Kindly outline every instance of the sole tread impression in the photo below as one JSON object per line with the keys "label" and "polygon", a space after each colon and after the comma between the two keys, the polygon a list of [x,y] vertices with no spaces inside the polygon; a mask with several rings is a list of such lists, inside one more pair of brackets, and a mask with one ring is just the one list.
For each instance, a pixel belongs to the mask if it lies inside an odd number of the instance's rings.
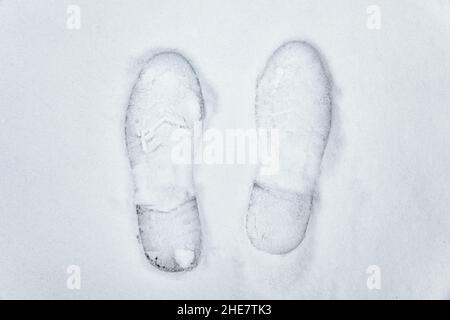
{"label": "sole tread impression", "polygon": [[[311,213],[315,184],[320,172],[320,166],[331,124],[331,84],[318,51],[306,42],[295,41],[287,43],[276,50],[267,63],[262,75],[258,79],[256,99],[256,124],[258,129],[278,129],[279,144],[278,142],[279,169],[275,174],[265,175],[259,170],[251,194],[246,224],[247,235],[254,247],[271,254],[285,254],[295,249],[303,240]],[[267,148],[260,144],[258,148]]]}
{"label": "sole tread impression", "polygon": [[151,264],[164,271],[176,272],[190,270],[198,264],[201,248],[201,228],[192,172],[192,164],[182,164],[174,162],[172,158],[172,151],[175,143],[180,143],[173,139],[173,131],[180,128],[192,130],[194,123],[203,119],[203,101],[199,81],[191,64],[180,54],[172,52],[165,52],[153,56],[144,66],[132,91],[126,118],[126,141],[135,190],[135,199],[140,238],[144,252]]}

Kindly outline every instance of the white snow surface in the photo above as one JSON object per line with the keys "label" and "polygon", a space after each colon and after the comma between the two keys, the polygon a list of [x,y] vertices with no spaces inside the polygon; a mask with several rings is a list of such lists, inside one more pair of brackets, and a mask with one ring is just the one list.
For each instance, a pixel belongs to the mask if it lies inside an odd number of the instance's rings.
{"label": "white snow surface", "polygon": [[[268,62],[262,75],[258,80],[255,111],[256,123],[257,128],[268,128],[278,131],[279,141],[278,146],[279,170],[270,176],[259,170],[251,196],[246,225],[248,235],[253,245],[262,251],[278,254],[286,254],[296,248],[304,238],[311,211],[316,182],[320,172],[321,163],[328,138],[331,124],[331,86],[319,53],[309,43],[294,41],[286,44],[277,49]],[[262,150],[265,143],[257,142]]]}
{"label": "white snow surface", "polygon": [[170,160],[173,147],[177,142],[172,139],[174,130],[181,127],[187,131],[192,129],[195,121],[201,121],[203,109],[202,97],[196,75],[187,61],[180,55],[171,52],[159,54],[151,58],[145,65],[132,91],[128,108],[126,114],[126,140],[128,153],[135,186],[135,203],[139,205],[148,205],[153,209],[161,211],[169,211],[175,209],[181,204],[194,198],[192,165],[181,165]]}
{"label": "white snow surface", "polygon": [[[381,11],[381,30],[368,30],[366,8],[374,2],[355,0],[286,1],[263,0],[121,1],[24,1],[2,0],[0,8],[0,298],[122,299],[287,298],[450,298],[450,193],[447,186],[450,179],[450,19],[450,3],[446,0],[422,1],[418,0],[376,1]],[[189,58],[199,75],[206,104],[208,128],[253,128],[256,80],[274,50],[289,40],[307,40],[320,50],[334,82],[332,129],[324,157],[312,218],[301,246],[286,256],[272,256],[254,249],[245,233],[245,216],[256,167],[248,165],[201,165],[196,171],[197,194],[203,229],[202,256],[197,268],[187,273],[167,274],[149,265],[137,240],[137,218],[134,207],[132,178],[125,145],[124,120],[131,89],[144,62],[155,53],[173,48]],[[67,5],[78,4],[81,9],[81,30],[66,29]],[[67,266],[81,267],[81,290],[67,290]],[[367,289],[368,266],[377,265],[381,272],[381,290]]]}

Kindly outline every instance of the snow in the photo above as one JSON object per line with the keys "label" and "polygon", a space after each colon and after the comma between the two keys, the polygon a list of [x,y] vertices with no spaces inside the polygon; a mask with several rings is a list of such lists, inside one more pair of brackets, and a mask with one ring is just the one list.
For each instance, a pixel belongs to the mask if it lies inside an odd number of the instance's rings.
{"label": "snow", "polygon": [[[179,1],[54,1],[24,2],[5,0],[0,2],[0,243],[0,298],[142,298],[157,299],[194,298],[448,298],[450,294],[450,218],[449,171],[450,75],[450,6],[448,1],[329,1],[244,1],[194,0],[186,4]],[[310,42],[322,52],[336,88],[330,138],[325,154],[311,221],[301,247],[286,256],[274,256],[255,250],[245,234],[245,216],[256,168],[251,165],[202,165],[197,168],[198,199],[202,225],[203,254],[198,268],[184,274],[167,274],[149,265],[136,238],[138,232],[133,197],[133,184],[125,146],[124,119],[130,91],[144,62],[157,51],[174,48],[190,59],[199,75],[206,104],[207,126],[220,129],[254,127],[255,82],[271,53],[284,42],[297,39]],[[67,5],[78,4],[81,10],[81,30],[66,29]],[[66,288],[67,268],[74,264],[81,268],[81,290],[70,290]],[[367,6],[375,4],[381,9],[381,29],[367,29]],[[368,267],[378,265],[381,273],[381,290],[367,289]]]}
{"label": "snow", "polygon": [[247,234],[253,245],[258,249],[273,254],[287,254],[296,248],[304,238],[311,211],[312,197],[311,193],[306,195],[263,188],[255,184],[252,191],[246,223]]}
{"label": "snow", "polygon": [[192,166],[178,164],[171,161],[172,151],[177,141],[173,141],[171,133],[178,128],[193,128],[194,123],[202,118],[203,102],[197,78],[193,69],[183,57],[173,52],[165,52],[153,57],[146,63],[133,88],[126,114],[126,141],[135,188],[135,203],[139,205],[148,205],[159,211],[169,211],[190,200],[194,197],[192,170]]}
{"label": "snow", "polygon": [[269,175],[260,170],[257,175],[250,199],[246,228],[252,243],[258,249],[275,254],[286,254],[297,248],[304,238],[310,216],[314,192],[331,125],[331,86],[319,52],[307,42],[287,42],[276,50],[269,60],[262,75],[258,80],[255,108],[256,127],[278,132],[275,152],[279,158],[278,170]]}

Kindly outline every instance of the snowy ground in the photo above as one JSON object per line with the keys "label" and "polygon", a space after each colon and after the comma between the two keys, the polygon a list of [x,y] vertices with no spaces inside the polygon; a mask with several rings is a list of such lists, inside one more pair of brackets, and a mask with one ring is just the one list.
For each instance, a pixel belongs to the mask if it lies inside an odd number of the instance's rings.
{"label": "snowy ground", "polygon": [[[0,298],[194,298],[450,298],[450,196],[447,185],[450,180],[450,89],[450,4],[449,0],[420,1],[324,1],[214,1],[78,1],[2,1],[0,8]],[[255,250],[246,237],[244,223],[254,166],[202,166],[197,177],[204,236],[202,261],[193,272],[171,275],[154,269],[146,260],[137,241],[137,218],[134,211],[131,176],[124,141],[124,115],[130,90],[143,62],[156,51],[173,47],[189,58],[199,73],[210,116],[208,126],[220,128],[252,128],[256,79],[273,50],[287,40],[306,39],[319,48],[333,77],[335,88],[332,132],[325,156],[313,217],[302,246],[285,257],[273,257]],[[81,30],[66,29],[66,9],[71,3],[81,7]],[[381,30],[368,30],[366,7],[376,4],[381,9]],[[81,267],[81,290],[66,289],[67,266]],[[381,273],[381,290],[367,289],[368,266],[377,265]]]}

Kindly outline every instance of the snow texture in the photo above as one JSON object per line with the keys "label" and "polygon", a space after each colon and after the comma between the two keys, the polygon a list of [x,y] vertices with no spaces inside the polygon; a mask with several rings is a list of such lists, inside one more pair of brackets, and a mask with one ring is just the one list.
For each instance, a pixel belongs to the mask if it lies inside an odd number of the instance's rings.
{"label": "snow texture", "polygon": [[[274,1],[205,0],[53,1],[26,1],[1,0],[0,8],[0,298],[117,299],[209,299],[349,298],[366,299],[431,298],[446,299],[450,298],[450,196],[448,185],[450,178],[450,42],[450,5],[448,0],[377,0],[381,19],[381,29],[367,29],[368,6],[375,3],[357,0]],[[300,247],[285,256],[272,255],[254,249],[246,235],[245,220],[256,168],[251,165],[216,165],[195,167],[194,182],[202,229],[202,253],[197,267],[186,273],[164,273],[149,264],[136,237],[138,233],[134,186],[124,135],[125,115],[132,89],[141,70],[153,54],[175,48],[193,63],[201,83],[209,129],[250,128],[255,127],[255,89],[258,75],[276,48],[292,39],[302,39],[318,48],[333,77],[333,112],[331,130],[321,168],[308,229]],[[67,7],[77,3],[81,10],[81,29],[67,30]],[[69,290],[66,285],[71,264],[81,267],[81,290]],[[370,265],[377,265],[381,273],[381,290],[367,288]],[[181,250],[180,260],[190,260]]]}

